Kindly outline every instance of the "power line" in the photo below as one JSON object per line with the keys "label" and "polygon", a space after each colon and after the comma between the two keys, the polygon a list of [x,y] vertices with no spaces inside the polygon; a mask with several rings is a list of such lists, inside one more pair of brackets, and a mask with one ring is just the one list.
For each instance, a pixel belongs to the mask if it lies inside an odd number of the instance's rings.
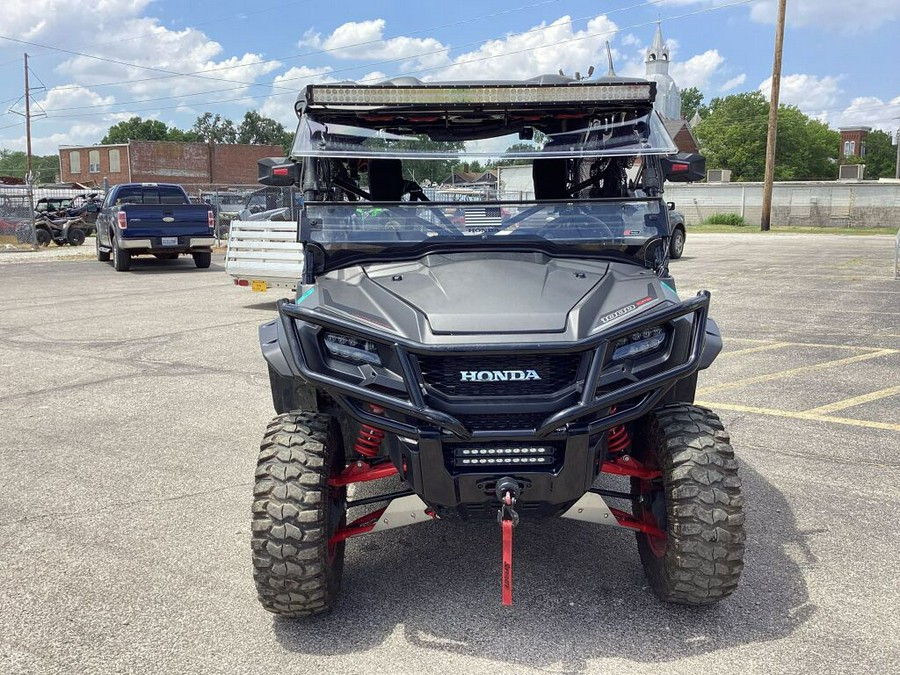
{"label": "power line", "polygon": [[[262,65],[287,61],[313,56],[343,51],[353,48],[377,44],[401,37],[421,34],[478,21],[494,18],[501,15],[555,3],[560,0],[545,0],[541,2],[470,18],[396,36],[380,39],[346,44],[339,47],[327,48],[260,61],[250,64],[224,66],[186,73],[174,73],[153,77],[113,81],[91,85],[91,89],[104,87],[155,81],[177,77],[199,77],[203,74],[230,70],[251,65]],[[380,61],[329,72],[345,72],[364,69],[380,65],[408,61],[474,46],[478,46],[491,39],[499,39],[497,36],[463,44],[399,58]],[[516,35],[524,35],[547,30],[564,25],[570,25],[577,21],[594,18],[594,14],[531,29]],[[611,10],[603,15],[609,15],[646,6],[661,4],[667,0],[647,0],[640,3]],[[81,88],[81,84],[55,87],[55,91]],[[269,86],[280,88],[273,82],[256,83],[252,86]],[[242,89],[247,85],[214,91],[219,92]],[[154,69],[148,67],[132,64],[136,68]],[[289,78],[282,81],[292,81],[306,78]],[[219,78],[222,81],[233,82],[235,81]],[[120,105],[130,105],[129,101]],[[757,0],[745,0],[752,3]],[[196,92],[199,94],[212,92]]]}
{"label": "power line", "polygon": [[[332,70],[321,74],[311,80],[323,77],[330,77],[337,74],[361,70],[388,64],[397,63],[446,52],[452,49],[448,47],[407,57],[379,61]],[[623,31],[655,25],[656,21],[649,21],[626,26],[612,30],[575,37],[557,42],[554,46],[576,42],[598,37],[609,36]],[[737,0],[728,4],[710,7],[678,15],[667,17],[666,21],[679,20],[711,12],[751,3],[758,0]],[[465,61],[466,65],[526,53],[549,46],[541,45]],[[247,95],[237,97],[203,102],[186,102],[186,105],[214,105],[247,99]],[[441,65],[408,71],[401,75],[414,75],[442,69],[449,66]],[[127,112],[143,112],[175,109],[183,106],[176,105],[138,110]],[[103,115],[110,114],[110,110],[99,113],[86,113],[79,115],[57,115],[53,117],[80,117],[98,114]],[[73,109],[89,110],[99,107],[107,107],[112,104],[94,104]],[[271,94],[271,96],[297,94],[297,90],[293,88],[279,87],[286,90],[284,93]],[[307,77],[282,78],[281,82],[304,81],[312,79]],[[522,35],[539,30],[544,30],[561,24],[555,24],[517,34]],[[664,0],[653,0],[640,5],[657,4]],[[143,101],[122,102],[114,105],[129,105]],[[184,96],[162,97],[158,100],[169,98],[182,100]],[[462,46],[482,45],[485,41],[479,41]],[[221,90],[226,91],[244,88],[238,87]],[[63,109],[51,109],[49,113]],[[191,95],[199,95],[203,92]]]}

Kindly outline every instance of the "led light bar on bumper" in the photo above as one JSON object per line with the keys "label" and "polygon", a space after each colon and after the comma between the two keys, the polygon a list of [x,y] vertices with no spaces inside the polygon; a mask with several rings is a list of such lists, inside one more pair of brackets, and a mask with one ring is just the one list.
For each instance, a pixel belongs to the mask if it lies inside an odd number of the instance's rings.
{"label": "led light bar on bumper", "polygon": [[527,445],[513,445],[511,446],[484,446],[455,448],[453,455],[453,463],[455,467],[468,468],[494,468],[516,466],[537,468],[543,466],[552,466],[556,460],[554,447],[546,445],[533,446]]}
{"label": "led light bar on bumper", "polygon": [[342,107],[370,107],[417,104],[422,105],[451,105],[489,104],[512,105],[545,104],[565,104],[611,101],[652,101],[651,83],[646,82],[628,83],[588,83],[525,85],[489,85],[479,86],[457,85],[433,86],[423,85],[307,85],[306,90],[306,106],[311,109],[333,106]]}

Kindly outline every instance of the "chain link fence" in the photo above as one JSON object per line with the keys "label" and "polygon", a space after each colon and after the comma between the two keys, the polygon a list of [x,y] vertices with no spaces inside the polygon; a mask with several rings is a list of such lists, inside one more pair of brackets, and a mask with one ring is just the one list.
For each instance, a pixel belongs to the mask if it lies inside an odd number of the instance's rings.
{"label": "chain link fence", "polygon": [[35,251],[47,246],[81,246],[86,238],[95,234],[97,216],[104,195],[102,191],[26,185],[0,186],[0,251]]}
{"label": "chain link fence", "polygon": [[1,186],[0,191],[0,252],[34,250],[37,244],[33,217],[34,213],[33,191],[29,184],[19,186]]}

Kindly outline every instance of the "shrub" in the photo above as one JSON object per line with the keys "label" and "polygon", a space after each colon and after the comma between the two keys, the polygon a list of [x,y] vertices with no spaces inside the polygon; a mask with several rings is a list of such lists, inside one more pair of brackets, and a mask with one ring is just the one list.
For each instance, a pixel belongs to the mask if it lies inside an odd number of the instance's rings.
{"label": "shrub", "polygon": [[737,227],[743,227],[747,225],[746,221],[739,214],[729,213],[717,213],[710,216],[703,221],[703,224],[732,226]]}

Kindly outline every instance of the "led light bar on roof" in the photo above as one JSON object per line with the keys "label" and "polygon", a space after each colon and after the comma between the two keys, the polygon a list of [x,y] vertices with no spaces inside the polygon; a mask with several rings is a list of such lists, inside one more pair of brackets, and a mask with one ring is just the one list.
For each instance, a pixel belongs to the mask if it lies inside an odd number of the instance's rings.
{"label": "led light bar on roof", "polygon": [[502,105],[559,104],[622,101],[651,101],[651,84],[647,82],[609,84],[578,84],[519,86],[514,85],[456,86],[395,86],[311,85],[307,87],[307,104],[308,108],[325,107],[364,107],[419,104],[424,105],[442,105],[497,104]]}

